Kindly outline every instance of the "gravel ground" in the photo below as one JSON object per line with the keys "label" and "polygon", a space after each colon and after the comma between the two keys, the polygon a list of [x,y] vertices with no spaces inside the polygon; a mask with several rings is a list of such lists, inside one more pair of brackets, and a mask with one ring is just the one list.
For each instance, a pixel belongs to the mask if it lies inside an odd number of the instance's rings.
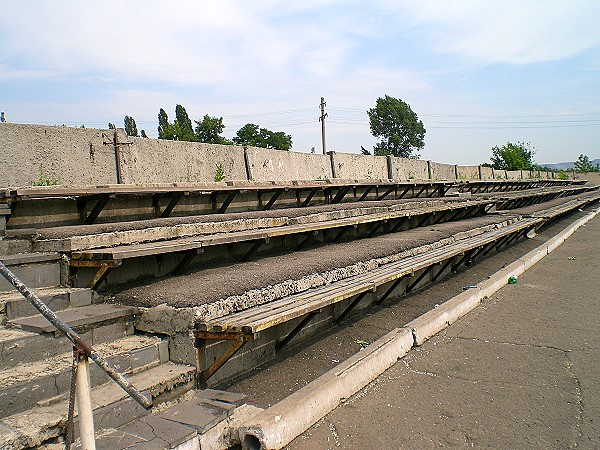
{"label": "gravel ground", "polygon": [[302,251],[266,257],[254,261],[232,264],[222,267],[213,267],[190,274],[163,279],[144,286],[129,288],[115,295],[114,301],[130,305],[151,307],[164,303],[177,307],[196,306],[263,287],[341,267],[390,255],[412,248],[432,243],[451,236],[457,233],[502,222],[513,215],[491,215],[465,220],[440,224],[343,243],[327,245]]}

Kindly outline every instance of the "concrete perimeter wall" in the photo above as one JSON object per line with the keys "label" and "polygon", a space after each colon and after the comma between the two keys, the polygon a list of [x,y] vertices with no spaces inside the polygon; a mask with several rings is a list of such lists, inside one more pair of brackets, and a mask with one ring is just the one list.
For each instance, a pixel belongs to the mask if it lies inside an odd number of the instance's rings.
{"label": "concrete perimeter wall", "polygon": [[247,147],[246,152],[249,171],[249,178],[256,181],[310,180],[327,179],[333,178],[332,173],[331,160],[329,155],[316,154],[293,152],[253,147]]}
{"label": "concrete perimeter wall", "polygon": [[85,129],[59,126],[43,126],[24,124],[0,123],[0,186],[28,186],[34,182],[40,182],[40,165],[43,172],[42,177],[48,180],[56,177],[64,185],[101,184],[117,184],[115,148],[113,144],[114,138],[114,130]]}
{"label": "concrete perimeter wall", "polygon": [[480,168],[481,174],[480,179],[485,180],[489,180],[494,179],[494,172],[492,168],[488,167],[480,166]]}
{"label": "concrete perimeter wall", "polygon": [[396,180],[400,180],[402,181],[415,179],[418,180],[425,180],[429,179],[429,173],[427,161],[421,160],[403,158],[391,157],[392,178]]}
{"label": "concrete perimeter wall", "polygon": [[342,153],[331,153],[333,172],[334,178],[351,179],[388,179],[388,168],[387,157],[383,156],[376,156]]}
{"label": "concrete perimeter wall", "polygon": [[[281,181],[335,179],[392,179],[400,181],[417,180],[474,180],[536,178],[553,178],[555,174],[550,172],[528,171],[493,171],[490,167],[476,166],[459,166],[415,159],[330,152],[326,155],[283,151],[270,149],[127,137],[122,129],[108,130],[6,123],[0,123],[0,187],[17,187],[57,179],[62,185],[101,185],[122,183],[135,184],[215,181],[217,166],[222,166],[226,181]],[[600,184],[597,174],[575,174],[577,178]],[[40,165],[43,173],[40,178]]]}
{"label": "concrete perimeter wall", "polygon": [[433,162],[429,162],[431,174],[430,178],[437,180],[456,180],[456,170],[455,165],[444,164],[440,163]]}
{"label": "concrete perimeter wall", "polygon": [[479,170],[479,166],[457,166],[458,180],[480,180]]}
{"label": "concrete perimeter wall", "polygon": [[178,141],[170,141],[155,139],[124,137],[124,143],[120,145],[121,179],[123,183],[133,184],[187,182],[199,182],[214,181],[217,165],[223,166],[225,180],[246,180],[246,170],[243,147]]}

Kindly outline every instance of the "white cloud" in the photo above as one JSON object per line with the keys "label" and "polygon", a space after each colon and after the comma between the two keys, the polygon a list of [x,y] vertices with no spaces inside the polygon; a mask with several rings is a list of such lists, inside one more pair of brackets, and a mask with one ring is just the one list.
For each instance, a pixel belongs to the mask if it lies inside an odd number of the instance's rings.
{"label": "white cloud", "polygon": [[[589,1],[569,2],[558,0],[477,0],[458,0],[454,1],[402,2],[402,13],[408,11],[415,26],[420,27],[431,46],[444,52],[457,54],[476,64],[508,63],[523,64],[565,59],[600,45],[600,3],[594,0]],[[398,12],[397,6],[387,5]]]}

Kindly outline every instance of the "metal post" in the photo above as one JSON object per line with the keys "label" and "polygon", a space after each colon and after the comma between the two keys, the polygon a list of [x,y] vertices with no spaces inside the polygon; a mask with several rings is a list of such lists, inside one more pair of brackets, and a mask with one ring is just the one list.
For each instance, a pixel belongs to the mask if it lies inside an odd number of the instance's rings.
{"label": "metal post", "polygon": [[322,151],[325,156],[326,152],[326,147],[325,128],[325,117],[327,116],[327,112],[326,114],[324,109],[326,105],[324,98],[325,97],[321,97],[320,110],[321,108],[321,115],[319,118],[320,122],[321,120],[322,130]]}
{"label": "metal post", "polygon": [[87,355],[80,353],[80,358],[78,363],[76,381],[76,392],[77,406],[81,444],[81,450],[96,450],[95,439],[91,395],[89,368],[89,361]]}

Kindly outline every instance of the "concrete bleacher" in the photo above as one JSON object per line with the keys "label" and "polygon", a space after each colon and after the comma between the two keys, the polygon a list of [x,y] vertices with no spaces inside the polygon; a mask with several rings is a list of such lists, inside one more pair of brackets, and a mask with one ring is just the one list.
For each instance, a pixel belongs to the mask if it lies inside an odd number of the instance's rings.
{"label": "concrete bleacher", "polygon": [[[598,200],[599,192],[586,186],[497,183],[469,195],[446,197],[450,190],[460,191],[458,183],[371,183],[339,183],[327,193],[320,182],[292,189],[279,186],[278,198],[271,185],[244,193],[235,185],[218,192],[216,207],[190,208],[179,217],[177,208],[194,194],[184,195],[170,209],[172,189],[151,204],[160,190],[148,189],[142,194],[128,186],[98,191],[36,189],[5,193],[7,229],[0,243],[6,254],[0,258],[36,289],[40,296],[125,372],[137,387],[150,391],[157,404],[175,398],[198,385],[215,384],[251,369],[286,345],[370,305],[403,294],[447,275],[460,265],[508,245],[551,219]],[[184,266],[194,269],[184,276],[165,279],[185,284],[218,262],[226,272],[230,263],[222,254],[231,251],[235,260],[284,251],[289,255],[305,246],[319,249],[340,242],[364,242],[393,235],[400,242],[408,233],[439,236],[413,253],[391,255],[375,268],[369,261],[356,261],[365,271],[323,282],[323,286],[304,285],[305,290],[271,299],[265,296],[259,304],[214,297],[201,315],[197,306],[164,308],[127,301],[137,295],[136,286],[116,293],[116,304],[110,303],[96,291],[111,270],[126,272],[136,278],[150,260],[168,266],[165,256],[174,256],[166,273],[183,271]],[[6,284],[0,287],[0,388],[0,429],[0,448],[25,448],[58,439],[64,432],[71,346]],[[114,428],[146,414],[97,371],[93,378],[99,429]],[[88,198],[84,216],[77,209],[78,197],[108,195],[108,200],[96,215],[97,224],[84,224],[99,198]],[[215,256],[197,266],[182,264],[188,258],[213,251]],[[215,189],[203,189],[197,196],[209,200]],[[475,217],[486,217],[485,224],[479,227],[469,224]],[[507,209],[538,205],[526,214]],[[112,210],[110,204],[121,196],[125,203]],[[57,202],[71,207],[49,213]],[[442,239],[435,230],[456,230]],[[219,214],[231,193],[229,188],[236,193],[225,209]],[[125,206],[130,199],[136,212],[127,212]],[[305,277],[316,280],[321,275],[315,272]],[[141,287],[154,285],[156,280],[145,281]],[[115,278],[114,289],[126,278]],[[105,222],[101,218],[106,211],[111,211]],[[552,203],[552,207],[543,209],[544,202]],[[150,319],[154,313],[164,321]],[[498,208],[501,214],[488,215]],[[257,252],[259,243],[266,252]]]}

